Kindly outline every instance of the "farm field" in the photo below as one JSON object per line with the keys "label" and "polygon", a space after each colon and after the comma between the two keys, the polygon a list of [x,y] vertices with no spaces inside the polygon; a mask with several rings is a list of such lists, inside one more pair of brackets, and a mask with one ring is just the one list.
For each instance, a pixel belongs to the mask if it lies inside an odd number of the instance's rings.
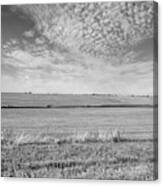
{"label": "farm field", "polygon": [[153,180],[154,176],[153,172],[154,168],[153,145],[152,141],[143,141],[139,140],[134,142],[130,141],[122,142],[118,143],[94,141],[76,142],[51,143],[53,142],[42,143],[36,142],[24,144],[14,145],[7,148],[6,145],[2,145],[2,176],[9,177],[39,177],[62,178],[75,178],[98,179],[118,179],[141,180]]}
{"label": "farm field", "polygon": [[[2,146],[1,175],[7,177],[42,177],[65,178],[115,179],[119,179],[154,180],[154,174],[155,158],[153,148],[154,141],[153,134],[153,108],[88,108],[36,109],[27,109],[2,109],[1,113],[2,119],[2,136],[1,140]],[[112,132],[117,129],[120,133],[120,141],[115,141],[112,137]],[[14,101],[15,97],[11,97],[9,104]]]}
{"label": "farm field", "polygon": [[153,109],[151,108],[90,108],[78,108],[74,109],[68,108],[70,109],[2,109],[2,128],[7,128],[12,129],[15,131],[28,131],[33,133],[42,131],[46,131],[48,133],[56,134],[71,135],[75,132],[83,133],[87,131],[109,131],[116,128],[120,130],[123,135],[131,135],[131,137],[136,136],[139,138],[141,137],[147,137],[152,138],[153,132]]}
{"label": "farm field", "polygon": [[32,106],[30,107],[39,106],[45,107],[49,105],[56,106],[60,106],[65,105],[63,106],[69,105],[67,106],[76,105],[111,105],[130,104],[139,104],[143,105],[147,104],[152,105],[153,103],[153,97],[149,96],[121,96],[113,95],[91,94],[83,94],[79,95],[65,94],[35,94],[15,93],[2,93],[1,98],[1,106]]}

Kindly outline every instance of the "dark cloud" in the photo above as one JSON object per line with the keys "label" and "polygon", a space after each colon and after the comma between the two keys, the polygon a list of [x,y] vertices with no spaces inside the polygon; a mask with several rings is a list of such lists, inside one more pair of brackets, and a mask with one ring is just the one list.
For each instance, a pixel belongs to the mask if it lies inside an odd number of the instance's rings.
{"label": "dark cloud", "polygon": [[21,11],[16,8],[16,6],[10,5],[2,5],[1,8],[1,18],[2,42],[4,44],[11,39],[15,38],[16,39],[21,38],[22,35],[24,31],[25,31],[28,29],[33,28],[34,24],[34,23],[30,17],[25,14]]}

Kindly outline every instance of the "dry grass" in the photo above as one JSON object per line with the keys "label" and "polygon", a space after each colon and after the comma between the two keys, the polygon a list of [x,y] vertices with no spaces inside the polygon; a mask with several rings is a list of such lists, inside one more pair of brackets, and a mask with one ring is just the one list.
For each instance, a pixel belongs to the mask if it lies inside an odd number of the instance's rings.
{"label": "dry grass", "polygon": [[54,135],[50,135],[47,133],[40,132],[34,133],[24,132],[15,132],[15,133],[10,129],[6,129],[8,130],[2,130],[1,135],[1,144],[11,148],[15,146],[23,145],[28,144],[39,144],[37,143],[44,144],[54,144],[73,143],[86,143],[90,142],[94,143],[99,142],[122,142],[131,140],[132,139],[127,139],[121,134],[120,136],[120,131],[116,129],[108,131],[96,131],[78,132],[74,132],[73,134],[66,137],[63,136],[65,135],[62,135],[58,138],[57,139]]}
{"label": "dry grass", "polygon": [[10,130],[3,130],[1,139],[2,147],[1,174],[5,177],[42,177],[65,178],[78,178],[101,179],[121,179],[154,180],[153,169],[154,160],[152,147],[153,143],[152,141],[144,141],[140,143],[139,141],[124,141],[121,135],[120,141],[114,140],[112,132],[97,131],[93,132],[77,133],[66,138],[57,139],[42,133],[36,135],[27,133],[15,133]]}

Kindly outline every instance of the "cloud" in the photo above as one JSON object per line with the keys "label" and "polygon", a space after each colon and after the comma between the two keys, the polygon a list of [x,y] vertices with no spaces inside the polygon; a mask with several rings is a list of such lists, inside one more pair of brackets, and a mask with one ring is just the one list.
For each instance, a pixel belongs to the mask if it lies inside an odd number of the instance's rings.
{"label": "cloud", "polygon": [[[22,33],[22,38],[12,39],[4,44],[2,49],[3,57],[3,66],[9,66],[6,72],[5,67],[1,68],[4,72],[5,82],[8,80],[14,82],[12,76],[15,70],[15,76],[22,87],[22,90],[27,89],[35,92],[39,92],[84,93],[93,93],[91,92],[104,93],[135,94],[152,94],[152,80],[153,66],[152,62],[153,56],[151,48],[145,45],[152,46],[151,40],[153,40],[153,2],[105,2],[101,3],[80,3],[44,5],[22,5],[14,6],[15,10],[18,10],[28,17],[35,25]],[[10,89],[6,83],[7,89]]]}
{"label": "cloud", "polygon": [[35,23],[38,32],[40,32],[48,39],[50,43],[57,43],[63,45],[68,48],[82,52],[101,57],[107,57],[111,55],[115,55],[117,51],[120,52],[125,52],[127,47],[136,44],[140,40],[150,37],[152,37],[153,31],[153,2],[121,2],[123,3],[115,2],[104,2],[102,3],[85,3],[65,4],[43,5],[23,5],[18,7],[21,9],[33,19]]}
{"label": "cloud", "polygon": [[40,44],[44,44],[45,43],[45,39],[43,37],[41,38],[42,37],[38,38],[38,36],[35,40],[35,43],[39,45]]}
{"label": "cloud", "polygon": [[110,63],[106,63],[97,59],[89,57],[90,58],[83,58],[85,63],[80,62],[81,59],[76,57],[75,62],[72,61],[65,63],[65,59],[63,59],[63,63],[57,63],[54,61],[54,57],[49,58],[43,57],[33,56],[26,52],[20,51],[16,51],[12,53],[11,58],[6,59],[4,63],[5,65],[12,66],[14,70],[8,69],[8,73],[4,74],[8,76],[12,76],[13,71],[15,70],[15,75],[20,82],[20,86],[24,82],[23,88],[26,84],[28,88],[34,92],[38,92],[40,90],[44,92],[81,93],[85,92],[90,93],[96,92],[97,93],[104,93],[131,94],[147,94],[147,87],[148,89],[148,94],[152,94],[152,86],[153,78],[152,80],[153,66],[152,68],[153,61],[144,62],[140,61],[136,63],[128,63],[116,66],[114,66]]}
{"label": "cloud", "polygon": [[23,34],[25,37],[30,38],[34,37],[35,33],[35,31],[33,30],[28,30],[30,31],[25,31]]}

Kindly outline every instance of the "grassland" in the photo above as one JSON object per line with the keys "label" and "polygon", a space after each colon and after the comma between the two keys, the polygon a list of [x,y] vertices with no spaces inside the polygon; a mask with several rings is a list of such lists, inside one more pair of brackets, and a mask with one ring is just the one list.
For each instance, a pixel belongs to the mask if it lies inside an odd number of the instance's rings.
{"label": "grassland", "polygon": [[122,104],[129,105],[134,105],[138,104],[145,105],[152,105],[153,103],[153,97],[149,96],[121,96],[113,95],[91,94],[93,95],[87,94],[83,95],[83,94],[79,95],[65,94],[35,94],[15,93],[2,93],[1,97],[2,97],[1,107],[2,106],[13,106],[22,107],[26,106],[37,107],[60,106],[68,106],[83,105],[87,106],[96,105],[118,105]]}
{"label": "grassland", "polygon": [[134,139],[121,138],[120,142],[114,142],[113,138],[100,137],[99,133],[95,137],[90,133],[86,136],[81,135],[80,136],[75,136],[63,139],[56,139],[52,137],[49,137],[45,134],[41,133],[36,137],[35,135],[31,136],[27,133],[23,135],[19,135],[15,134],[11,131],[3,131],[2,135],[2,166],[1,168],[2,176],[9,177],[40,177],[63,178],[76,178],[99,179],[118,179],[141,180],[154,180],[153,168],[155,160],[153,155],[153,140],[149,139],[133,140]]}
{"label": "grassland", "polygon": [[[68,108],[61,109],[2,109],[2,122],[1,145],[1,175],[5,177],[36,177],[65,178],[108,179],[148,180],[152,180],[156,178],[155,170],[156,162],[156,158],[154,152],[154,147],[153,112],[153,108]],[[132,98],[103,95],[78,95],[74,96],[70,95],[44,95],[40,95],[8,94],[2,96],[2,105],[7,105],[28,106],[33,104],[38,105],[46,105],[51,104],[56,105],[71,104],[105,104],[112,104],[124,103],[127,99],[129,104],[141,103],[142,104],[152,104],[152,97],[130,97]],[[118,141],[113,134],[114,129],[120,131],[120,138]]]}

